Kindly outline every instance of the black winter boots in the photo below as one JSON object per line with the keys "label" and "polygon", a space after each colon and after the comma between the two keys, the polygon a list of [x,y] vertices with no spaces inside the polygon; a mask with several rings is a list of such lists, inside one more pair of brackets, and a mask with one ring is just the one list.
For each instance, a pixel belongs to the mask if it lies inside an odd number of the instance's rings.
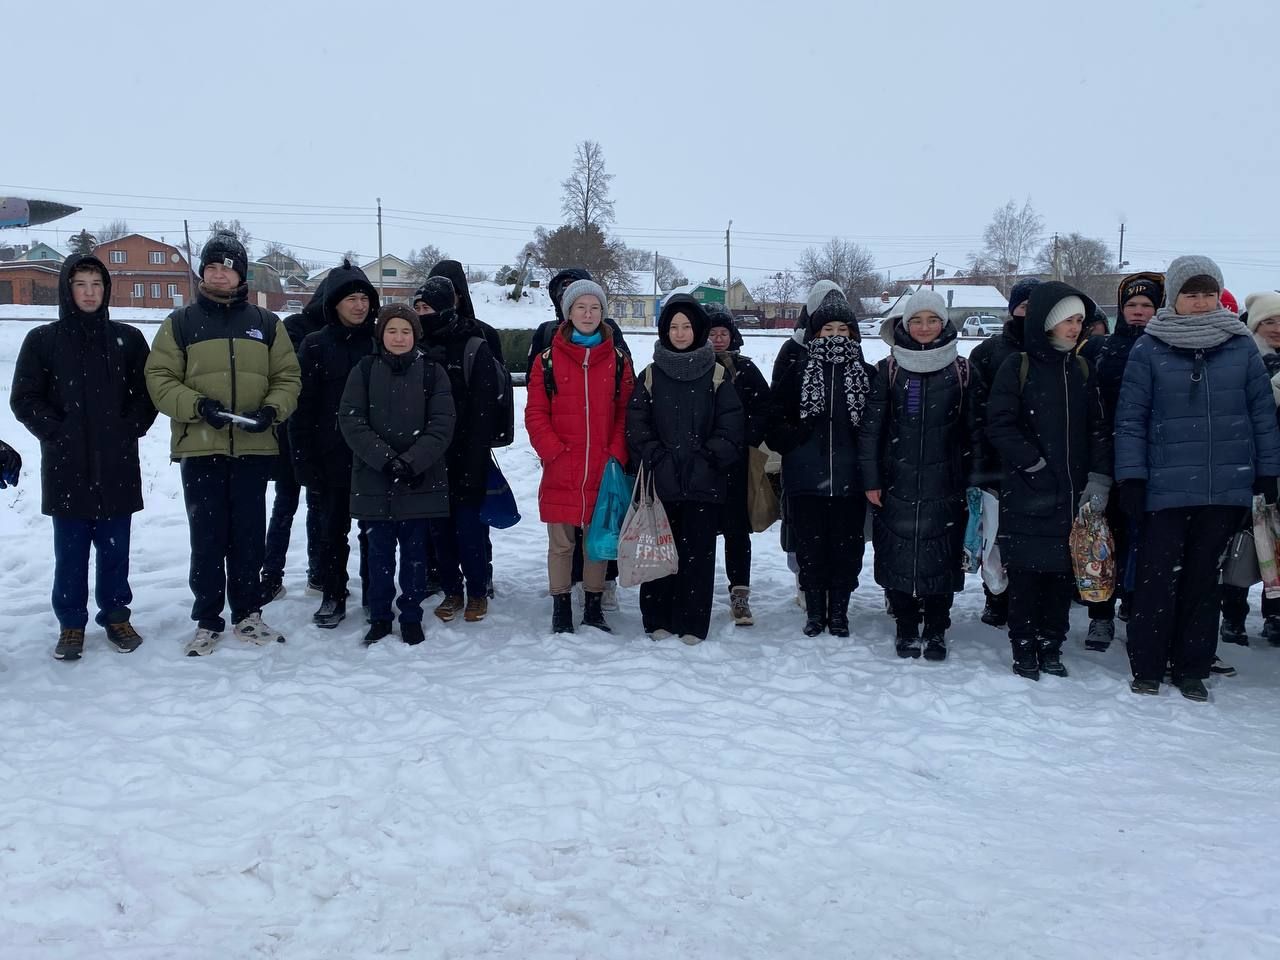
{"label": "black winter boots", "polygon": [[804,595],[806,615],[806,620],[803,629],[804,636],[815,637],[823,632],[827,624],[827,592],[823,590],[805,590]]}
{"label": "black winter boots", "polygon": [[582,626],[589,626],[607,632],[613,632],[604,617],[602,609],[603,593],[595,593],[584,590],[584,609],[582,621]]}
{"label": "black winter boots", "polygon": [[1035,639],[1024,639],[1014,640],[1010,639],[1013,653],[1013,663],[1012,668],[1014,673],[1027,679],[1039,681],[1040,676],[1040,665],[1038,644]]}
{"label": "black winter boots", "polygon": [[553,596],[553,617],[552,630],[556,633],[574,633],[572,602],[572,595],[567,593]]}
{"label": "black winter boots", "polygon": [[1043,638],[1039,639],[1038,660],[1040,672],[1051,676],[1068,677],[1068,672],[1061,659],[1061,651],[1062,641]]}
{"label": "black winter boots", "polygon": [[827,595],[827,624],[830,635],[838,637],[848,637],[850,633],[848,614],[848,608],[850,600],[850,593],[843,591],[829,591]]}

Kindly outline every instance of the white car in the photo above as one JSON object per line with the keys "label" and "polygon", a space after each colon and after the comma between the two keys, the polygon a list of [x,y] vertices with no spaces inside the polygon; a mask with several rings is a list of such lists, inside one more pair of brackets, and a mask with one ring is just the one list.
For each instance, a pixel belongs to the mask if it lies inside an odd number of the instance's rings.
{"label": "white car", "polygon": [[986,314],[974,314],[965,318],[960,331],[961,335],[967,337],[978,337],[983,338],[1000,334],[1003,329],[1003,322],[997,316]]}

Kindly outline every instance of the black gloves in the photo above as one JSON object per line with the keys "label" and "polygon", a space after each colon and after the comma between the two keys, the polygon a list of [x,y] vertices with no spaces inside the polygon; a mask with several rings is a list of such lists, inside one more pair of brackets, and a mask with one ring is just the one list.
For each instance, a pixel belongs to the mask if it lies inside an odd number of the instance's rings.
{"label": "black gloves", "polygon": [[383,466],[383,473],[394,483],[407,483],[413,480],[414,474],[412,466],[400,457],[393,457]]}
{"label": "black gloves", "polygon": [[1117,502],[1122,512],[1131,519],[1140,519],[1146,511],[1146,503],[1147,481],[1138,479],[1129,479],[1119,482],[1116,490]]}
{"label": "black gloves", "polygon": [[21,456],[11,447],[0,441],[0,489],[17,485],[22,464]]}
{"label": "black gloves", "polygon": [[1253,493],[1262,495],[1265,503],[1273,505],[1277,503],[1277,497],[1280,490],[1280,479],[1273,476],[1258,475],[1255,479],[1253,485]]}
{"label": "black gloves", "polygon": [[265,407],[244,416],[255,421],[253,426],[243,425],[242,429],[249,433],[260,433],[269,429],[276,419],[276,411],[270,407]]}
{"label": "black gloves", "polygon": [[230,421],[225,416],[229,411],[222,403],[212,398],[205,397],[197,402],[196,412],[198,416],[215,429],[221,429],[226,427]]}

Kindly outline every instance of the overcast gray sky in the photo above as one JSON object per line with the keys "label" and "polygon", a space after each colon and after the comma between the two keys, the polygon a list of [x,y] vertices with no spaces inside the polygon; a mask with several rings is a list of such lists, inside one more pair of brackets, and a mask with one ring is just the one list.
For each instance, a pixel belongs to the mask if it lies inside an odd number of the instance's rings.
{"label": "overcast gray sky", "polygon": [[1116,243],[1121,219],[1127,223],[1125,255],[1136,270],[1188,251],[1215,256],[1235,293],[1280,286],[1280,200],[1277,193],[1280,5],[1276,0],[1008,2],[644,2],[620,8],[600,2],[480,3],[72,3],[4,5],[6,82],[0,193],[72,201],[86,210],[28,238],[65,241],[69,231],[123,216],[136,231],[176,239],[184,216],[201,232],[214,217],[242,219],[257,238],[282,240],[302,255],[330,263],[346,248],[375,253],[374,197],[383,197],[388,252],[434,243],[465,262],[490,266],[511,260],[536,223],[559,223],[559,193],[578,139],[599,140],[612,173],[618,232],[628,243],[670,255],[694,279],[723,274],[725,224],[734,220],[734,273],[753,285],[768,271],[791,266],[804,246],[837,234],[864,243],[895,277],[918,274],[934,252],[949,272],[975,250],[991,213],[1009,199],[1030,197],[1052,233],[1078,231]]}

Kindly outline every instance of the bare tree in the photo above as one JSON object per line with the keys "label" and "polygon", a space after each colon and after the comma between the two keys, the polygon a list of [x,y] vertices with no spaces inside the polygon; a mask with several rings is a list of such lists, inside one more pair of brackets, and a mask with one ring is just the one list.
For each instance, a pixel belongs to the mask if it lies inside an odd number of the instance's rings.
{"label": "bare tree", "polygon": [[797,269],[804,285],[809,286],[821,280],[832,280],[840,286],[851,302],[858,297],[878,295],[885,284],[884,278],[874,269],[874,258],[870,252],[856,243],[834,237],[822,246],[806,248],[798,261]]}
{"label": "bare tree", "polygon": [[1114,295],[1114,289],[1109,279],[1100,285],[1096,278],[1109,273],[1114,260],[1106,243],[1101,239],[1086,237],[1076,232],[1057,237],[1057,251],[1052,238],[1043,246],[1037,256],[1036,262],[1043,272],[1058,275],[1065,281],[1096,300]]}
{"label": "bare tree", "polygon": [[[665,291],[688,283],[689,279],[670,258],[658,255],[656,259],[656,270],[659,287]],[[632,248],[627,250],[629,266],[633,271],[652,275],[655,271],[655,256],[653,252]]]}
{"label": "bare tree", "polygon": [[761,309],[767,312],[767,307],[774,307],[775,316],[781,315],[785,305],[797,302],[800,295],[800,283],[794,273],[788,270],[776,273],[756,286],[751,292],[753,298]]}
{"label": "bare tree", "polygon": [[601,230],[614,220],[614,203],[609,197],[610,183],[615,175],[606,173],[603,152],[599,142],[585,140],[576,145],[573,173],[562,182],[562,211],[566,217],[566,223],[583,231],[593,226]]}
{"label": "bare tree", "polygon": [[533,241],[525,246],[519,258],[522,263],[525,251],[532,253],[532,261],[547,278],[562,269],[577,266],[585,268],[608,292],[629,292],[633,284],[630,252],[621,240],[609,237],[599,228],[592,226],[584,230],[567,224],[550,231],[538,226]]}
{"label": "bare tree", "polygon": [[429,244],[419,249],[411,249],[406,259],[410,266],[407,277],[414,282],[421,284],[428,279],[431,269],[442,260],[449,259],[448,254],[433,244]]}
{"label": "bare tree", "polygon": [[248,229],[237,219],[227,221],[219,220],[209,222],[208,232],[211,237],[216,233],[225,232],[234,234],[247,251],[252,243],[253,238]]}
{"label": "bare tree", "polygon": [[131,231],[126,220],[118,218],[100,226],[93,234],[99,244],[109,242],[128,235]]}
{"label": "bare tree", "polygon": [[479,268],[467,267],[465,274],[466,278],[469,284],[488,282],[491,278],[491,274],[487,271]]}
{"label": "bare tree", "polygon": [[984,230],[982,251],[970,255],[970,275],[998,277],[1002,284],[1002,289],[1007,291],[1030,258],[1043,230],[1043,220],[1035,211],[1028,196],[1021,208],[1012,199],[1004,206],[996,210],[991,221]]}

